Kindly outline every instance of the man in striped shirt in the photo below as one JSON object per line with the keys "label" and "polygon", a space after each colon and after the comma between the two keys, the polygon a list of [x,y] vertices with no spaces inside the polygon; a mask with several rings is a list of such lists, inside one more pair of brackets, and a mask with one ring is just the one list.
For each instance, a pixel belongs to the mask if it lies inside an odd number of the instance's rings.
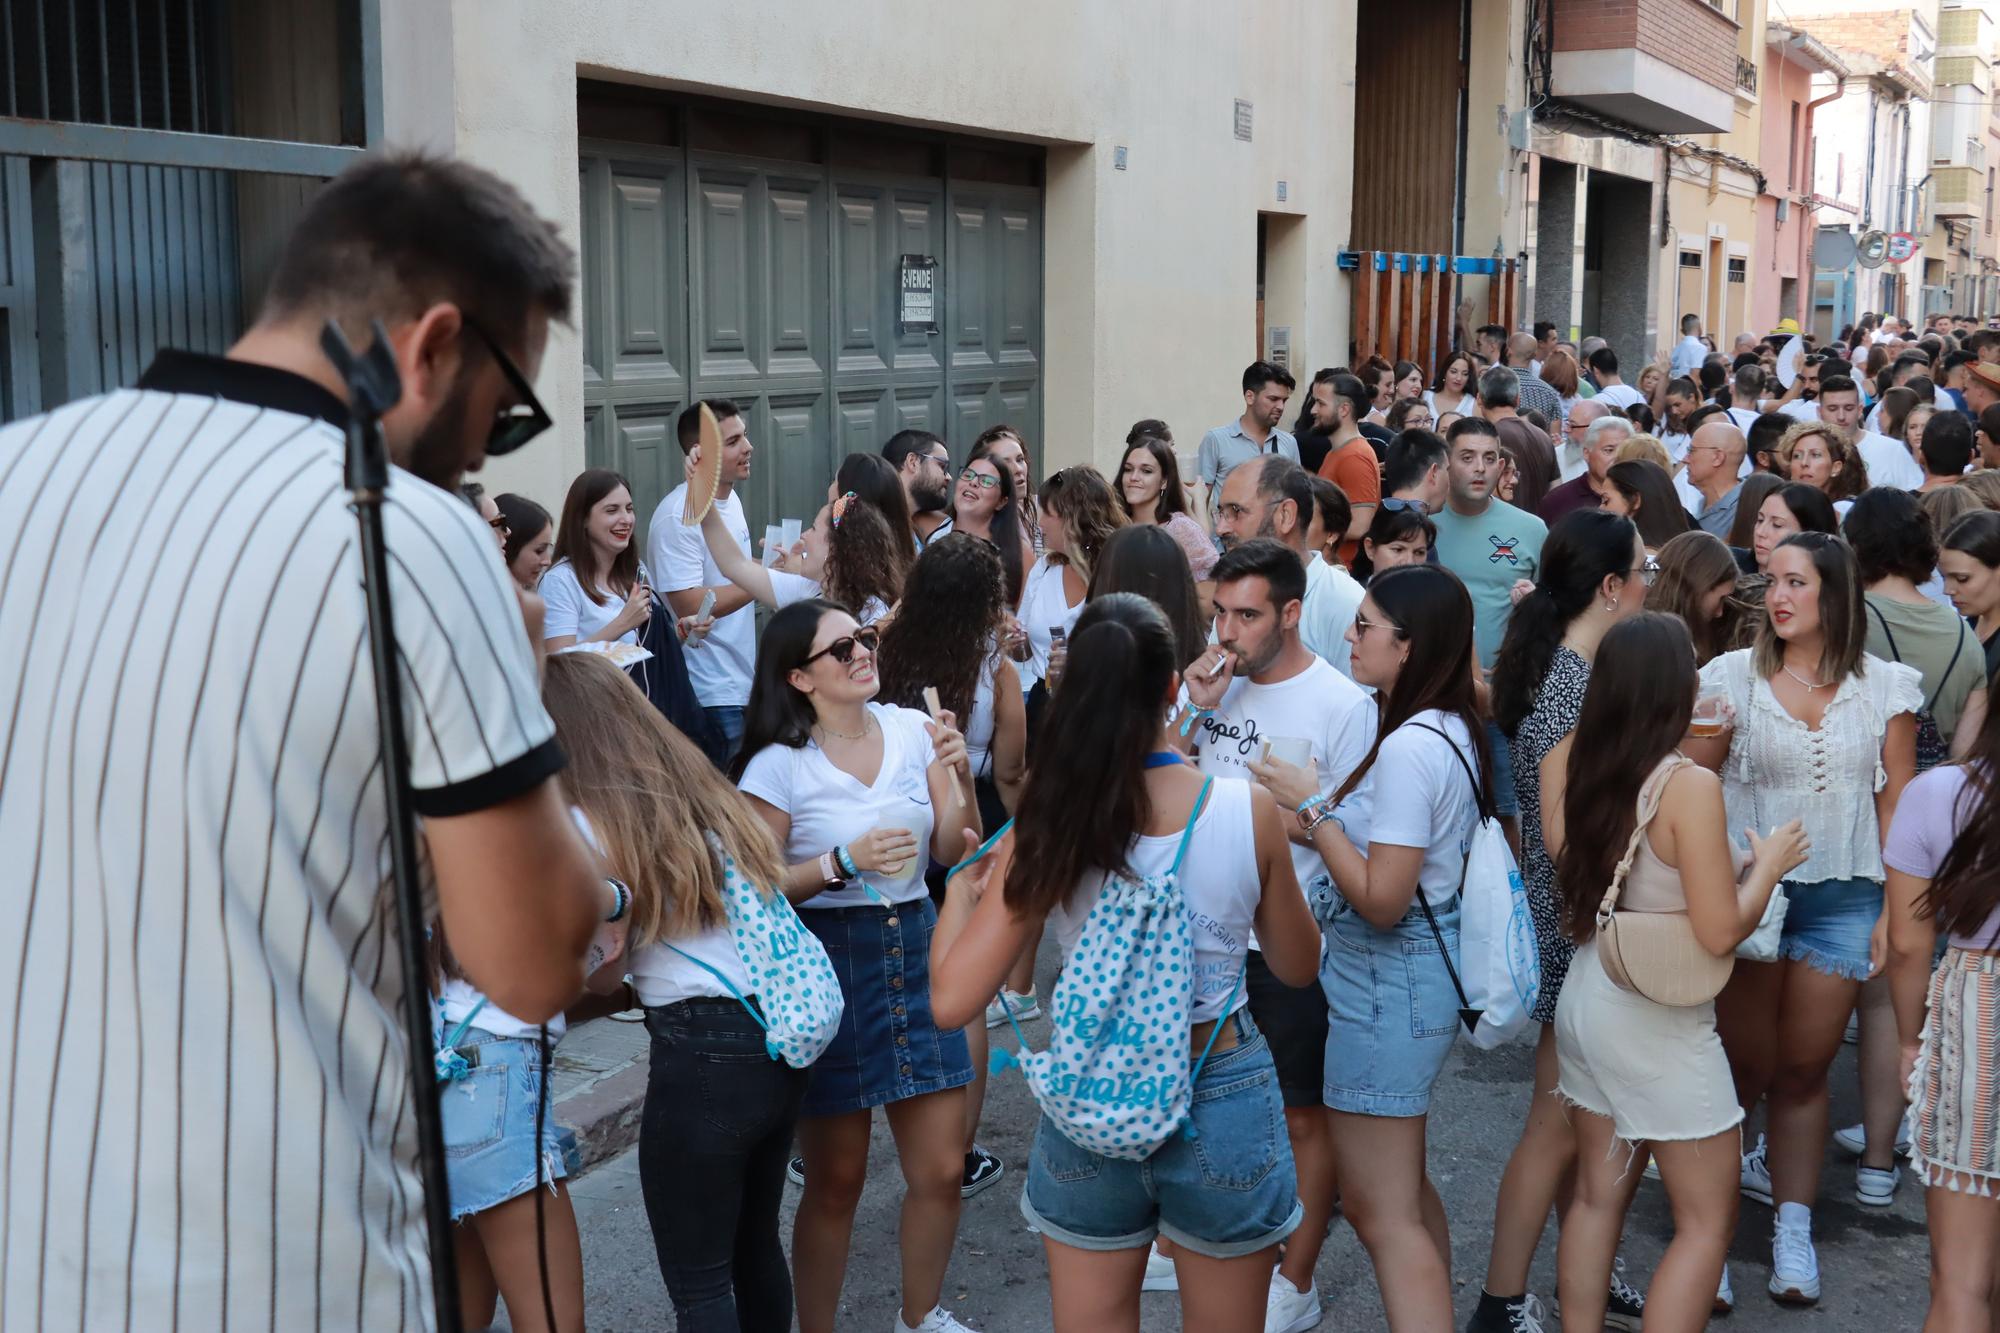
{"label": "man in striped shirt", "polygon": [[0,599],[0,1034],[7,1052],[0,1116],[0,1328],[427,1328],[431,1285],[402,1034],[384,788],[355,524],[342,485],[345,386],[318,349],[329,316],[360,346],[379,317],[393,342],[404,394],[382,424],[395,463],[384,513],[411,754],[410,783],[451,948],[496,1004],[533,1022],[558,1012],[579,990],[582,954],[608,894],[554,781],[562,760],[538,697],[536,661],[491,533],[449,489],[495,444],[519,444],[550,319],[567,317],[574,255],[507,185],[462,164],[410,157],[369,159],[319,191],[287,244],[257,323],[225,359],[164,352],[139,384],[0,429],[0,528],[9,547]]}

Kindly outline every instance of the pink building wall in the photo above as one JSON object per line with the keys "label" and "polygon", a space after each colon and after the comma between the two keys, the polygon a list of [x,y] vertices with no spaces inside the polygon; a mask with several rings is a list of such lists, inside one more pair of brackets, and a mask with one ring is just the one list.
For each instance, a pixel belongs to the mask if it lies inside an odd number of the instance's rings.
{"label": "pink building wall", "polygon": [[[1811,248],[1816,224],[1813,213],[1798,202],[1812,193],[1812,114],[1807,108],[1812,99],[1812,69],[1775,46],[1767,46],[1760,74],[1759,98],[1760,138],[1759,164],[1766,177],[1766,188],[1756,203],[1757,231],[1752,256],[1750,327],[1759,333],[1774,330],[1780,319],[1790,316],[1808,328],[1811,309]],[[1777,217],[1779,198],[1789,200],[1786,220],[1781,224]],[[1780,303],[1785,293],[1795,283],[1796,296],[1788,309]],[[1792,110],[1798,108],[1798,128],[1794,136]]]}

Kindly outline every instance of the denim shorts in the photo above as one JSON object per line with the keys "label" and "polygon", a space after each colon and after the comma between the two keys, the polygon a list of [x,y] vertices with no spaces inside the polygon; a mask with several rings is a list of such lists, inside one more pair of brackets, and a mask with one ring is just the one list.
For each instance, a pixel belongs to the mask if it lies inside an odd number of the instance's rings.
{"label": "denim shorts", "polygon": [[1302,1217],[1295,1169],[1272,1057],[1246,1006],[1234,1014],[1240,1045],[1208,1058],[1194,1087],[1191,1114],[1197,1138],[1178,1132],[1143,1162],[1102,1157],[1072,1143],[1044,1115],[1037,1129],[1020,1206],[1023,1216],[1050,1239],[1080,1250],[1113,1251],[1144,1247],[1159,1234],[1206,1257],[1232,1258],[1269,1248],[1296,1230]]}
{"label": "denim shorts", "polygon": [[[1323,1098],[1328,1108],[1345,1113],[1386,1117],[1412,1117],[1427,1114],[1431,1093],[1460,1029],[1459,998],[1431,927],[1415,901],[1400,921],[1386,931],[1374,928],[1344,899],[1324,928],[1327,946],[1322,959],[1320,981],[1330,1009]],[[1459,906],[1433,907],[1440,933],[1455,956],[1459,941]]]}
{"label": "denim shorts", "polygon": [[533,1147],[536,1107],[543,1088],[538,1038],[509,1038],[471,1027],[454,1048],[475,1064],[462,1077],[440,1084],[439,1093],[452,1218],[456,1222],[505,1202],[535,1188],[538,1177],[549,1185],[567,1174],[557,1139],[557,1126],[552,1109],[545,1109],[540,1170]]}
{"label": "denim shorts", "polygon": [[1780,957],[1804,962],[1818,972],[1853,980],[1865,980],[1869,972],[1871,936],[1883,908],[1884,890],[1880,880],[1856,877],[1802,883],[1786,882],[1783,886],[1788,904],[1781,934]]}
{"label": "denim shorts", "polygon": [[1506,734],[1495,724],[1489,722],[1486,727],[1492,770],[1491,780],[1496,814],[1502,817],[1518,817],[1521,812],[1511,764],[1511,746]]}
{"label": "denim shorts", "polygon": [[801,1115],[808,1117],[844,1114],[970,1084],[974,1073],[963,1029],[939,1030],[932,1018],[929,985],[930,944],[937,914],[928,898],[903,903],[802,910],[798,915],[825,947],[846,999],[840,1024],[829,1046],[813,1065]]}

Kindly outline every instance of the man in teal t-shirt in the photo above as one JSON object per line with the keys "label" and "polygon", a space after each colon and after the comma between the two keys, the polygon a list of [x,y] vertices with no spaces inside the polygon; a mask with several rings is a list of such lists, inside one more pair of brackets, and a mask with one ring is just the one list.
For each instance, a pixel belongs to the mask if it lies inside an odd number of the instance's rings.
{"label": "man in teal t-shirt", "polygon": [[1481,667],[1490,669],[1502,641],[1512,605],[1510,591],[1517,580],[1535,580],[1547,527],[1536,516],[1493,497],[1492,492],[1502,469],[1502,456],[1495,427],[1480,418],[1465,418],[1451,426],[1447,463],[1448,495],[1446,506],[1435,516],[1438,560],[1465,582],[1474,603],[1476,644]]}

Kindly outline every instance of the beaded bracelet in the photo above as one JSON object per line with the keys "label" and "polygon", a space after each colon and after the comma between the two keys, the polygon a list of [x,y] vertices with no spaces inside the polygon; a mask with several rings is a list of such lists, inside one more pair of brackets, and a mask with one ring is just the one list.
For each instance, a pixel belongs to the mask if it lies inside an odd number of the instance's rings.
{"label": "beaded bracelet", "polygon": [[1201,718],[1212,715],[1215,710],[1210,708],[1201,708],[1190,705],[1190,711],[1178,729],[1179,736],[1183,738],[1190,736],[1195,725]]}
{"label": "beaded bracelet", "polygon": [[836,846],[832,853],[845,878],[853,879],[859,877],[861,872],[851,856],[846,846]]}
{"label": "beaded bracelet", "polygon": [[614,890],[615,898],[615,906],[613,912],[605,918],[606,924],[615,923],[623,919],[631,903],[631,891],[623,882],[613,877],[607,877],[607,881]]}

